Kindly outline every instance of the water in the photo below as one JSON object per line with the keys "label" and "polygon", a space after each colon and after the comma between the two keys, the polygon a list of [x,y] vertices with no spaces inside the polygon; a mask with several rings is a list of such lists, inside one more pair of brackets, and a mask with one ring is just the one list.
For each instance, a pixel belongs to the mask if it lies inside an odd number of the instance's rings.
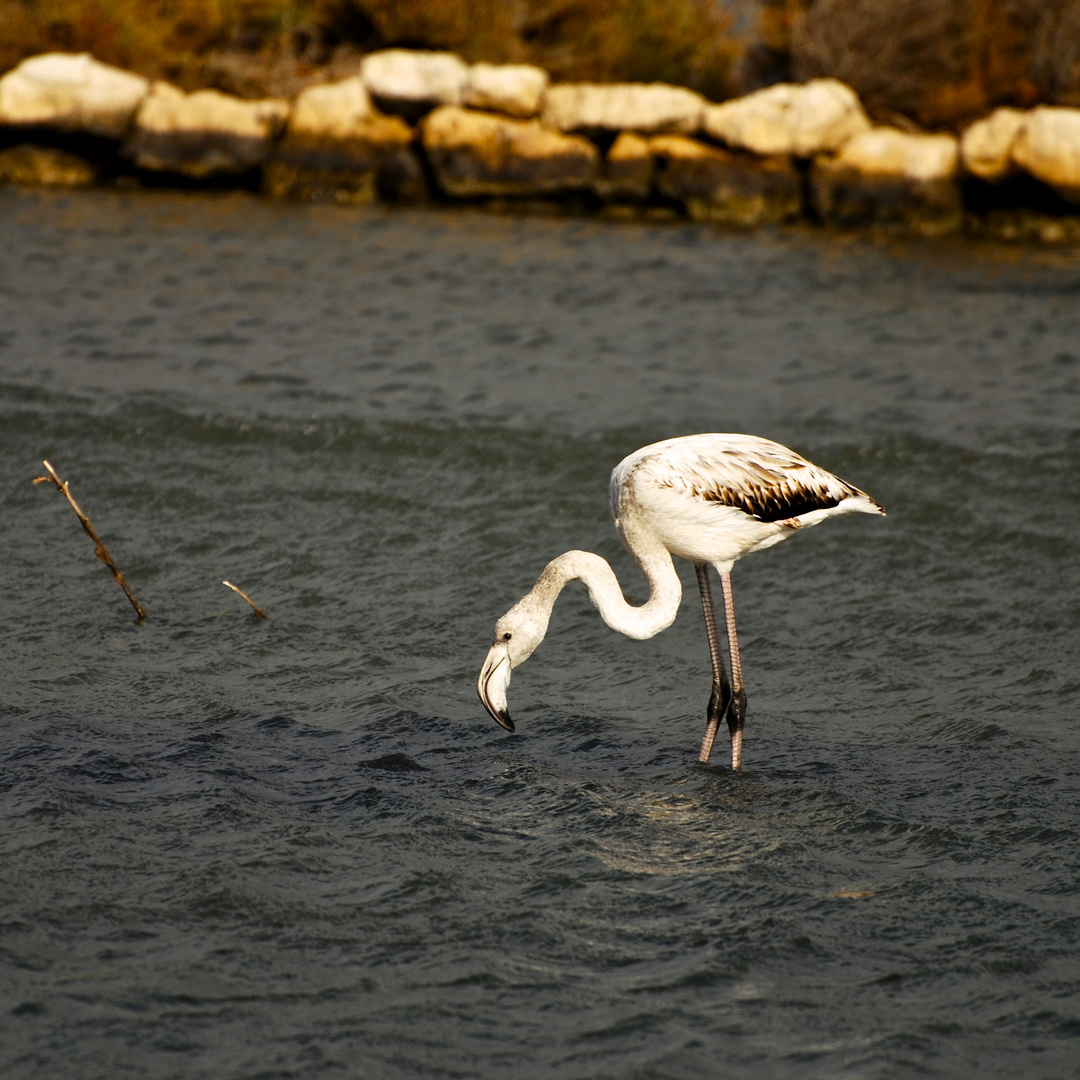
{"label": "water", "polygon": [[[1079,610],[1080,582],[1080,260],[1076,253],[850,237],[800,230],[739,235],[702,227],[273,205],[245,196],[27,192],[0,191],[0,490],[2,693],[0,697],[0,1070],[6,1078],[598,1078],[1075,1077],[1080,1056]],[[702,430],[745,430],[782,440],[875,495],[890,515],[834,521],[737,565],[735,583],[749,693],[745,770],[695,764],[708,692],[707,655],[690,567],[680,620],[655,640],[634,643],[607,630],[578,588],[559,599],[548,640],[515,676],[509,699],[520,734],[507,736],[482,712],[473,687],[496,620],[555,553],[581,546],[610,558],[632,599],[645,589],[607,520],[606,475],[622,455],[655,438]],[[30,484],[46,456],[71,484],[151,616],[141,627],[56,490]],[[221,578],[244,587],[271,617],[259,624]]]}

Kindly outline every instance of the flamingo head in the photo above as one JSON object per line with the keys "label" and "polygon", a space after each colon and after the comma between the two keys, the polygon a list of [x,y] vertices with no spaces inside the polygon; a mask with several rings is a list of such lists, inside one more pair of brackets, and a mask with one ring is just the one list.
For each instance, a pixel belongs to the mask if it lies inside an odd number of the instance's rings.
{"label": "flamingo head", "polygon": [[494,640],[478,678],[478,692],[481,702],[496,721],[507,730],[512,732],[516,729],[508,712],[506,690],[510,683],[512,670],[525,661],[542,641],[546,633],[550,613],[531,593],[507,612],[496,624]]}

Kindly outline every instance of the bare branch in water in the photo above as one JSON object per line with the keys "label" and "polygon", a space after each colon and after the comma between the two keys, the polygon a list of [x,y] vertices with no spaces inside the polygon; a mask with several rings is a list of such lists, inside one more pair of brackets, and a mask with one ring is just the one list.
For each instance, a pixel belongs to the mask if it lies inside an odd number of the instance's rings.
{"label": "bare branch in water", "polygon": [[263,610],[252,601],[250,597],[235,585],[224,579],[222,584],[226,586],[238,594],[250,605],[253,610],[255,617],[259,619],[266,619],[267,616]]}
{"label": "bare branch in water", "polygon": [[96,557],[110,569],[116,581],[121,587],[138,616],[139,622],[146,619],[146,613],[134,595],[112,557],[96,532],[87,516],[76,502],[69,490],[69,482],[61,480],[47,459],[44,463],[49,475],[35,478],[33,482],[37,484],[52,482],[65,497],[78,517],[87,535],[94,541]]}

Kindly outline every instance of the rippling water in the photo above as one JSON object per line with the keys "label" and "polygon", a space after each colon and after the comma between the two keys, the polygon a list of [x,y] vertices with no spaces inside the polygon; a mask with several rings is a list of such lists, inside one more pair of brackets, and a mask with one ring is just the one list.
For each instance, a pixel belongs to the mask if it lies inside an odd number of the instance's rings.
{"label": "rippling water", "polygon": [[[1080,1057],[1080,662],[1080,255],[850,237],[800,230],[740,235],[705,228],[276,205],[241,196],[22,192],[0,191],[0,535],[3,544],[0,721],[0,1071],[9,1078],[548,1077],[559,1078],[1074,1077]],[[510,688],[519,735],[506,735],[484,714],[473,689],[494,622],[556,553],[581,546],[609,557],[634,600],[646,590],[607,521],[606,475],[624,454],[653,439],[704,430],[750,431],[786,442],[876,496],[890,516],[835,521],[738,564],[735,583],[750,701],[744,771],[695,764],[708,692],[707,652],[689,566],[681,619],[659,638],[635,643],[606,630],[579,588],[561,597],[548,638]],[[70,482],[151,616],[141,627],[57,492],[30,484],[46,456]],[[271,616],[260,624],[220,579],[240,584]]]}

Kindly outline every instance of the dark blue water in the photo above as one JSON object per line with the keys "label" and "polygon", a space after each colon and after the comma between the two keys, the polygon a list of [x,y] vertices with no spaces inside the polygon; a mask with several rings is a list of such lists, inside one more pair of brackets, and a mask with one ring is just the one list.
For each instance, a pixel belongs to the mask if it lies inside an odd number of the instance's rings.
{"label": "dark blue water", "polygon": [[[63,196],[6,190],[0,193],[0,1067],[4,1078],[679,1078],[1076,1077],[1080,1060],[1080,257],[1075,253],[788,232],[739,235],[706,228],[273,205],[249,198],[96,192]],[[560,598],[547,641],[515,675],[510,698],[519,734],[502,733],[475,700],[475,679],[495,622],[556,553],[579,546],[609,557],[633,600],[646,589],[607,521],[606,475],[624,454],[656,438],[707,430],[749,431],[785,442],[880,499],[890,516],[833,521],[738,564],[734,577],[749,698],[744,770],[695,763],[709,687],[706,645],[690,568],[680,620],[655,640],[634,643],[609,631],[578,588]],[[30,484],[46,456],[71,484],[150,615],[141,626],[56,490]],[[244,587],[271,617],[260,624],[221,578]]]}

